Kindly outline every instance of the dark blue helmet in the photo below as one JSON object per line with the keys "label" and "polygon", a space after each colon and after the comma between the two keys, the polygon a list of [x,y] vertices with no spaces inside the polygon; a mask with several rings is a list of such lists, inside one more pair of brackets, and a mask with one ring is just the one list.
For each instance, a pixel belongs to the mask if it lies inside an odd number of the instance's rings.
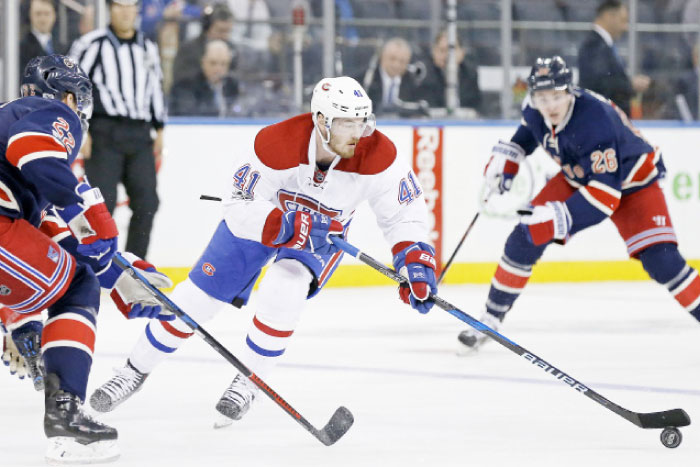
{"label": "dark blue helmet", "polygon": [[67,92],[74,95],[77,105],[77,112],[86,130],[87,121],[92,115],[92,85],[90,79],[85,73],[71,58],[61,55],[55,55],[35,57],[25,66],[21,84],[21,97],[32,96],[39,96],[50,99],[62,100]]}
{"label": "dark blue helmet", "polygon": [[570,89],[572,85],[572,72],[567,66],[564,60],[559,56],[554,56],[550,58],[538,58],[532,68],[528,78],[528,85],[530,92],[541,90],[561,90]]}

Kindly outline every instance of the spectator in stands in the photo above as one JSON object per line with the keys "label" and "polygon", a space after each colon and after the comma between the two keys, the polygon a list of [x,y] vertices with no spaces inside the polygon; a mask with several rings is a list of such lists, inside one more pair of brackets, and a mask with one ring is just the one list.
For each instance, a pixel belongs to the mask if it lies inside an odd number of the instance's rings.
{"label": "spectator in stands", "polygon": [[[416,97],[427,101],[430,107],[446,107],[446,68],[448,56],[448,47],[447,30],[442,30],[436,36],[431,49],[430,61],[426,67],[426,74],[417,90]],[[466,57],[465,51],[458,39],[455,53],[458,66],[457,76],[459,101],[457,107],[469,107],[478,110],[481,103],[481,92],[478,85],[476,64]]]}
{"label": "spectator in stands", "polygon": [[55,43],[52,35],[53,29],[56,19],[56,12],[53,0],[31,0],[29,7],[29,11],[30,29],[23,38],[20,43],[20,75],[29,61],[36,56],[50,55],[56,53],[62,54],[66,52],[66,48],[63,44]]}
{"label": "spectator in stands", "polygon": [[383,46],[377,63],[377,59],[373,58],[364,76],[359,79],[369,96],[373,102],[375,114],[390,113],[405,113],[412,110],[420,113],[421,108],[405,104],[415,104],[415,100],[417,85],[414,75],[407,72],[412,54],[411,48],[407,41],[399,37],[395,37],[388,40]]}
{"label": "spectator in stands", "polygon": [[642,93],[647,90],[651,82],[650,78],[645,75],[637,75],[630,78],[626,73],[624,63],[618,53],[614,41],[620,38],[628,29],[628,7],[619,0],[604,0],[597,8],[592,31],[588,34],[579,49],[578,61],[579,69],[579,86],[599,93],[609,98],[624,111],[629,114],[630,110],[630,102],[636,93]]}
{"label": "spectator in stands", "polygon": [[[176,83],[200,73],[200,63],[207,42],[215,39],[229,41],[233,30],[234,16],[226,3],[215,3],[204,8],[201,18],[202,30],[199,36],[181,45],[175,58],[173,74],[173,82]],[[231,45],[232,54],[231,69],[236,67],[237,50]]]}
{"label": "spectator in stands", "polygon": [[169,115],[208,116],[214,116],[223,117],[230,114],[234,101],[238,94],[238,83],[229,73],[230,63],[232,59],[232,50],[227,42],[220,40],[213,40],[206,44],[198,74],[194,76],[175,83],[172,89],[169,104]]}

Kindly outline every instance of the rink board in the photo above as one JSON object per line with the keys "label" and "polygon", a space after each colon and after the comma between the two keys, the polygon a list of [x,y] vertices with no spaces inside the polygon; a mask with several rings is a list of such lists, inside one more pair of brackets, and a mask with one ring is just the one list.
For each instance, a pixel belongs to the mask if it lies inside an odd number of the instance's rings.
{"label": "rink board", "polygon": [[[199,200],[200,194],[220,196],[226,192],[230,179],[242,156],[251,151],[256,133],[269,122],[236,122],[176,120],[166,126],[165,141],[167,152],[158,179],[160,205],[153,230],[149,259],[171,273],[176,280],[184,277],[189,267],[199,257],[221,217],[220,203]],[[394,123],[381,121],[377,126],[395,142],[399,155],[410,163],[414,154],[414,136],[424,128],[441,130],[442,186],[429,188],[441,208],[442,227],[440,232],[443,262],[447,260],[473,216],[483,206],[479,201],[483,194],[483,169],[493,144],[500,139],[509,139],[516,127],[516,122],[493,121],[480,123],[427,125],[423,122]],[[508,197],[490,200],[456,259],[448,280],[453,283],[488,282],[499,258],[506,238],[517,220],[512,214],[516,208],[527,201],[558,168],[539,148],[528,160],[530,165],[523,169]],[[682,253],[689,259],[700,259],[700,244],[697,239],[700,226],[700,160],[692,149],[700,138],[700,127],[696,125],[683,126],[665,123],[648,123],[640,126],[644,136],[662,151],[668,171],[663,187]],[[533,281],[638,280],[646,277],[638,262],[628,260],[624,244],[610,220],[577,235],[565,248],[553,246],[548,249],[533,275]],[[377,259],[390,263],[390,246],[384,240],[369,206],[365,204],[358,208],[349,236],[349,241]],[[373,285],[386,283],[379,274],[370,274],[352,258],[346,258],[330,284],[335,285]],[[130,213],[123,207],[115,216],[123,227]]]}

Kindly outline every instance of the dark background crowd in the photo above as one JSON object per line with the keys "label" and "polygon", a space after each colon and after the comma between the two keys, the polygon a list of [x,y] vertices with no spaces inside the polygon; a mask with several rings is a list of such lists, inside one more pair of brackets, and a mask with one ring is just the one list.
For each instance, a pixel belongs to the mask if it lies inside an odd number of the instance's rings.
{"label": "dark background crowd", "polygon": [[[514,111],[524,96],[524,78],[536,56],[560,54],[574,69],[580,84],[607,95],[636,119],[698,119],[698,26],[700,22],[700,0],[637,0],[634,4],[636,39],[633,50],[629,38],[629,2],[590,0],[512,0],[512,46],[502,47],[501,0],[458,0],[457,10],[458,107],[464,111],[452,114],[445,113],[445,72],[448,49],[445,21],[447,2],[443,0],[335,0],[335,44],[334,73],[353,76],[364,85],[374,101],[378,116],[419,118],[453,116],[464,118],[498,118],[504,116],[502,87],[509,86]],[[135,26],[158,45],[164,92],[170,116],[247,117],[275,117],[295,113],[293,81],[293,9],[301,5],[305,15],[301,55],[303,66],[303,101],[307,103],[310,90],[323,73],[323,0],[135,0],[139,13]],[[95,0],[21,0],[21,69],[31,56],[53,52],[68,53],[73,42],[96,27]],[[502,83],[503,50],[510,50],[513,69],[509,83]]]}

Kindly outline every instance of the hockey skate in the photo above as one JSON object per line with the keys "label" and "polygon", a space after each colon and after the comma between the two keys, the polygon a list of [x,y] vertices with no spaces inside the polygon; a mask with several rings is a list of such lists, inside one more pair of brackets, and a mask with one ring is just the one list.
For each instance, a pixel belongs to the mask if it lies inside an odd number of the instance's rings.
{"label": "hockey skate", "polygon": [[109,462],[118,458],[117,439],[118,435],[117,430],[93,419],[82,411],[82,402],[79,397],[60,389],[60,380],[56,374],[52,373],[45,378],[45,407],[44,430],[49,442],[46,457],[47,462],[51,464],[96,463]]}
{"label": "hockey skate", "polygon": [[116,373],[113,377],[93,392],[90,398],[90,404],[93,409],[99,412],[109,412],[128,399],[135,393],[140,390],[148,375],[139,371],[127,361],[125,368],[115,369]]}
{"label": "hockey skate", "polygon": [[43,361],[41,351],[41,337],[43,328],[43,324],[38,321],[31,321],[12,331],[12,339],[20,354],[24,359],[28,374],[34,385],[35,390],[40,391],[44,390],[44,382]]}
{"label": "hockey skate", "polygon": [[256,396],[259,388],[240,373],[234,379],[229,387],[225,391],[216,406],[216,409],[221,415],[214,425],[215,428],[223,428],[231,425],[234,420],[240,420],[249,409]]}
{"label": "hockey skate", "polygon": [[[458,339],[461,345],[459,346],[458,355],[465,355],[477,351],[489,338],[487,335],[480,332],[473,328],[469,328],[458,335]],[[501,319],[498,318],[490,313],[486,312],[480,318],[481,322],[495,331],[498,331],[501,324]]]}

